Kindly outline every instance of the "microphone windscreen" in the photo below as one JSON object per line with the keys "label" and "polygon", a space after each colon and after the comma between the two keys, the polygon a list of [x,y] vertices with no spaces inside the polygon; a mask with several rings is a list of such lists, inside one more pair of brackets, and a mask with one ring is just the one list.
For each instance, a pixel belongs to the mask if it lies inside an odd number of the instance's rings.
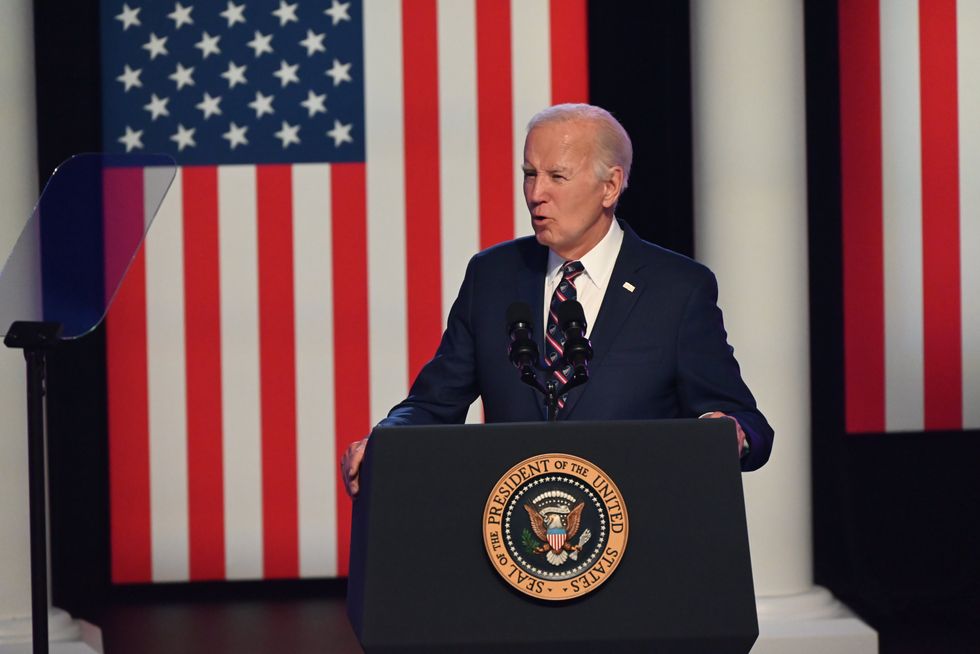
{"label": "microphone windscreen", "polygon": [[515,323],[521,323],[532,324],[532,314],[530,306],[524,302],[514,302],[507,308],[506,319],[506,326],[509,331]]}
{"label": "microphone windscreen", "polygon": [[584,332],[585,319],[583,307],[578,301],[573,300],[569,300],[559,304],[556,312],[558,324],[564,331],[569,323],[573,321],[580,323],[583,327]]}

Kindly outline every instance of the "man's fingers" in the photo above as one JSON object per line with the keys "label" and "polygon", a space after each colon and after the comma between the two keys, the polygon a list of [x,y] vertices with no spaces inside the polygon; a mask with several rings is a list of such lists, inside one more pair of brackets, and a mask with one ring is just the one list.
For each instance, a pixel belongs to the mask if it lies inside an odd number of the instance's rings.
{"label": "man's fingers", "polygon": [[349,495],[352,497],[356,496],[359,490],[359,484],[358,479],[360,466],[363,459],[367,438],[355,442],[350,445],[345,452],[342,458],[341,465],[345,486]]}

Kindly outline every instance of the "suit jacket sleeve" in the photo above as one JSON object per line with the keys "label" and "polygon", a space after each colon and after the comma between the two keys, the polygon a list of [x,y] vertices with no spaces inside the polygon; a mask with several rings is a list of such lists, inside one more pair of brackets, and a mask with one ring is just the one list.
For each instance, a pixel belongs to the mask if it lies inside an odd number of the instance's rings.
{"label": "suit jacket sleeve", "polygon": [[756,470],[768,460],[773,440],[773,430],[757,407],[755,400],[742,378],[732,347],[728,344],[721,311],[717,304],[718,289],[714,275],[708,271],[693,290],[688,300],[678,332],[678,393],[681,404],[694,416],[714,411],[721,411],[736,418],[743,429],[749,444],[749,452],[741,461],[742,470]]}
{"label": "suit jacket sleeve", "polygon": [[379,426],[464,423],[469,406],[479,395],[476,374],[476,361],[474,335],[472,327],[475,277],[475,259],[471,259],[458,296],[451,309],[447,322],[447,326],[435,356],[422,369],[411,387],[408,397],[393,408]]}

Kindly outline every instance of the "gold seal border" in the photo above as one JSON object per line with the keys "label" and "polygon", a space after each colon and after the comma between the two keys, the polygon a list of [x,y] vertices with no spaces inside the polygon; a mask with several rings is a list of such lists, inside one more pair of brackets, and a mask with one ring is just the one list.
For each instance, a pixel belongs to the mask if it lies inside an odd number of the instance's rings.
{"label": "gold seal border", "polygon": [[[590,461],[568,453],[546,453],[530,457],[512,466],[494,485],[483,510],[483,537],[485,549],[494,569],[511,586],[529,596],[548,601],[561,601],[584,596],[600,587],[620,565],[627,544],[629,528],[629,519],[625,500],[615,483],[603,470]],[[623,526],[619,532],[613,532],[613,520],[605,500],[607,518],[609,522],[608,537],[605,551],[588,570],[575,577],[558,581],[550,581],[526,572],[512,561],[507,549],[503,525],[507,503],[516,488],[535,478],[559,474],[580,479],[596,490],[593,481],[601,477],[613,491],[613,497],[619,499],[621,518],[615,522]],[[505,494],[500,491],[508,486],[508,482],[515,474],[522,479]],[[522,470],[535,465],[542,471],[534,474],[522,474]]]}

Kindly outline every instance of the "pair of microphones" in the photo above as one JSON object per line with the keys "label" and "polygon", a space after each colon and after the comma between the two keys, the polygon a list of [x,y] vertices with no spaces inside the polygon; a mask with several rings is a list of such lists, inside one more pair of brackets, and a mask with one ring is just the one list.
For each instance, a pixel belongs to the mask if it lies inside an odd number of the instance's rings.
{"label": "pair of microphones", "polygon": [[[549,418],[558,410],[553,405],[572,388],[588,381],[588,364],[594,355],[590,341],[586,337],[587,325],[582,305],[574,300],[568,300],[559,304],[555,311],[557,325],[564,335],[565,339],[560,356],[548,367],[541,363],[538,347],[533,335],[532,310],[526,302],[514,302],[507,308],[506,321],[510,342],[508,352],[509,361],[520,371],[522,381],[545,394],[549,407]],[[569,366],[573,369],[567,381],[559,388],[551,373]],[[544,370],[548,379],[546,387],[538,380],[535,369]]]}

